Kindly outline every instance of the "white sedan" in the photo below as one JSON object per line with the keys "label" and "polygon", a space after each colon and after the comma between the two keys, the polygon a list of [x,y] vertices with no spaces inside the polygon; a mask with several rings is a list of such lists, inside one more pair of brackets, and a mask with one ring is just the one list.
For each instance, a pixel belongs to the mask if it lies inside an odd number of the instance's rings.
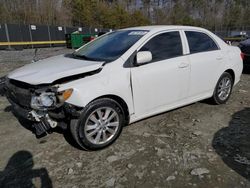
{"label": "white sedan", "polygon": [[31,128],[38,138],[43,136],[59,127],[71,132],[76,141],[82,149],[95,150],[103,148],[114,142],[120,134],[124,125],[140,120],[144,118],[180,107],[198,101],[209,98],[216,104],[223,104],[229,99],[233,86],[240,81],[243,66],[240,49],[236,47],[229,46],[218,37],[206,29],[183,26],[148,26],[123,29],[108,33],[85,45],[78,49],[72,54],[67,54],[53,57],[35,62],[18,69],[6,76],[5,83],[6,95],[13,107],[14,113],[18,118],[28,120]]}

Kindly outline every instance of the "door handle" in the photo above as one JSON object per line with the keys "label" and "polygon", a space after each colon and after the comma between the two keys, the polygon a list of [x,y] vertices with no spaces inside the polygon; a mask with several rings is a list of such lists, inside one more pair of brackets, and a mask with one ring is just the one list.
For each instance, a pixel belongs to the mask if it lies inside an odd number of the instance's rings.
{"label": "door handle", "polygon": [[181,63],[181,65],[180,63],[178,67],[181,68],[185,68],[189,66],[189,64],[187,63]]}
{"label": "door handle", "polygon": [[222,57],[217,57],[216,60],[222,60],[224,58]]}

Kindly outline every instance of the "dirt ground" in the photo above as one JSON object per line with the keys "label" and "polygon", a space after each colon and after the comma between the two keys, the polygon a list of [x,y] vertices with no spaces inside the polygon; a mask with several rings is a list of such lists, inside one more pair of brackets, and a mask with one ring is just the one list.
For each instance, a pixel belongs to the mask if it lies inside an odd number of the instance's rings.
{"label": "dirt ground", "polygon": [[[189,187],[225,188],[250,187],[250,82],[250,74],[244,73],[240,83],[236,86],[230,99],[227,104],[219,106],[210,105],[205,102],[200,102],[146,119],[125,127],[121,136],[113,145],[101,151],[89,152],[77,149],[67,135],[54,133],[39,140],[30,132],[22,127],[12,114],[9,104],[4,97],[0,97],[0,187],[64,187],[69,188],[92,187]],[[14,69],[30,62],[34,54],[34,49],[19,51],[0,51],[0,75],[2,76]],[[38,51],[37,59],[71,51],[63,48],[53,48],[49,49],[42,49]]]}

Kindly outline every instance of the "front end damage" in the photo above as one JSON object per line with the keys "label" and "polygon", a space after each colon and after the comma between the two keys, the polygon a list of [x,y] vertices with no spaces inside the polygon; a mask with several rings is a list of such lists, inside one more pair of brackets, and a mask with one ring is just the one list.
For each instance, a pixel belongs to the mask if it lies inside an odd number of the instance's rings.
{"label": "front end damage", "polygon": [[[69,104],[65,102],[70,96],[73,91],[74,90],[70,89],[64,91],[58,92],[58,85],[32,85],[19,81],[11,79],[6,78],[2,86],[5,95],[11,104],[13,113],[22,123],[25,119],[26,128],[30,130],[35,134],[38,139],[52,132],[58,128],[66,129],[71,119],[75,119],[79,117],[80,112],[82,108]],[[27,128],[27,124],[29,125]]]}

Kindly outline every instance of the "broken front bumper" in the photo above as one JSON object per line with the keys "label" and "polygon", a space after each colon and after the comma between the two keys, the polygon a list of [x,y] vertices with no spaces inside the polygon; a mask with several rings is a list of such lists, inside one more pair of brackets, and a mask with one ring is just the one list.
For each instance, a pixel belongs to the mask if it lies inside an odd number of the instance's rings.
{"label": "broken front bumper", "polygon": [[[71,105],[65,103],[65,105],[64,105],[58,109],[56,109],[53,111],[37,111],[32,109],[28,109],[24,108],[19,105],[8,99],[12,106],[12,111],[15,116],[20,120],[24,120],[29,121],[29,127],[27,127],[27,124],[22,126],[32,131],[36,136],[38,138],[40,138],[47,135],[48,134],[52,133],[54,128],[59,127],[65,129],[67,128],[67,122],[74,118],[78,118],[80,113],[79,112],[77,108]],[[20,121],[21,124],[24,121]]]}
{"label": "broken front bumper", "polygon": [[63,128],[67,128],[68,122],[72,119],[78,118],[82,108],[77,107],[69,104],[65,102],[61,104],[56,105],[52,108],[33,109],[31,106],[32,94],[32,90],[37,89],[25,83],[19,81],[6,79],[3,83],[3,89],[5,93],[6,98],[8,99],[12,106],[12,111],[15,116],[19,119],[20,123],[25,122],[23,126],[27,128],[33,132],[38,138],[46,135],[54,131],[52,130],[57,127]]}
{"label": "broken front bumper", "polygon": [[[32,131],[36,136],[38,138],[40,138],[52,132],[52,129],[56,127],[58,124],[58,122],[53,120],[49,117],[48,113],[42,112],[37,112],[33,110],[29,109],[30,110],[23,108],[22,107],[9,100],[12,106],[12,111],[15,116],[20,120],[20,123],[25,122],[21,120],[25,120],[26,120],[25,125],[22,125]],[[29,121],[29,127],[27,127],[27,121]]]}

